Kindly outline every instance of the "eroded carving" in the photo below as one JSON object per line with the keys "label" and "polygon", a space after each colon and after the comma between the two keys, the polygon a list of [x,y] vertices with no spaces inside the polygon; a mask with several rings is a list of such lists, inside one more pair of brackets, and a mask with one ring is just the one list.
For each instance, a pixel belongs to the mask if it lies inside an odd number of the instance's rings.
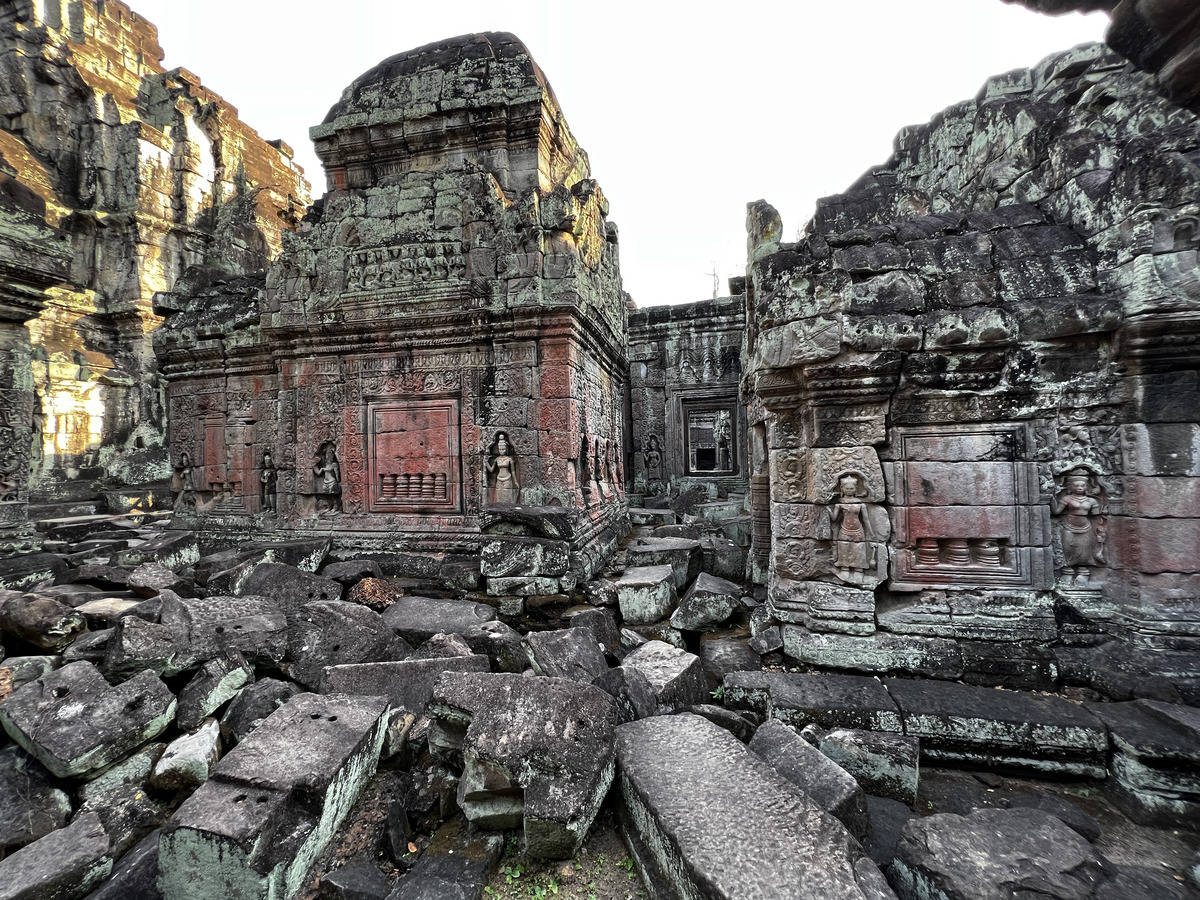
{"label": "eroded carving", "polygon": [[489,449],[486,469],[488,473],[490,502],[502,504],[519,504],[520,488],[517,460],[505,431],[499,431],[496,435]]}
{"label": "eroded carving", "polygon": [[1107,539],[1107,496],[1094,472],[1078,466],[1062,477],[1062,489],[1051,498],[1051,511],[1056,516],[1062,555],[1061,577],[1066,586],[1078,588],[1091,588],[1092,568],[1106,566],[1105,547]]}

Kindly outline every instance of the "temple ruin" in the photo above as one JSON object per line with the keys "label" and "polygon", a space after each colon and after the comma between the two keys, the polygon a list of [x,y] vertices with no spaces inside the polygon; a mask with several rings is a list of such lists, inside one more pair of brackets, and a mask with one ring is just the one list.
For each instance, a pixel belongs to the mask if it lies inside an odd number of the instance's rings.
{"label": "temple ruin", "polygon": [[285,142],[262,139],[187,69],[164,70],[155,27],[117,0],[18,0],[0,9],[0,865],[0,898],[193,900],[525,896],[665,897],[1194,899],[1200,895],[1200,35],[1200,12],[1187,0],[1010,0],[1047,13],[1104,9],[1112,18],[1107,44],[1084,45],[988,80],[975,95],[896,135],[892,156],[819,206],[795,240],[767,199],[747,203],[747,267],[723,296],[678,306],[639,306],[620,280],[618,227],[546,76],[515,35],[464,34],[392,56],[354,79],[311,132],[326,182],[316,201]]}

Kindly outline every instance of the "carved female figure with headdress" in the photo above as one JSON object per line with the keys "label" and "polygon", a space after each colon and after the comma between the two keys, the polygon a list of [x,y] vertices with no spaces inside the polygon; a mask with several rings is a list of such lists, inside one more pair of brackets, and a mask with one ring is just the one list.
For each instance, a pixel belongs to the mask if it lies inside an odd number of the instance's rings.
{"label": "carved female figure with headdress", "polygon": [[275,513],[277,509],[278,470],[273,462],[272,453],[266,449],[263,453],[262,465],[260,475],[260,493],[261,509],[266,512]]}
{"label": "carved female figure with headdress", "polygon": [[833,499],[827,511],[832,531],[832,549],[834,570],[840,579],[851,581],[865,572],[873,571],[876,566],[875,549],[872,543],[871,526],[867,516],[865,499],[867,492],[861,476],[852,472],[845,472],[837,477],[838,493]]}
{"label": "carved female figure with headdress", "polygon": [[490,448],[486,468],[491,484],[491,503],[518,504],[520,491],[517,462],[506,432],[500,431],[496,435]]}
{"label": "carved female figure with headdress", "polygon": [[1094,475],[1084,467],[1078,467],[1065,474],[1063,489],[1051,497],[1051,511],[1057,517],[1064,562],[1064,575],[1074,587],[1085,587],[1090,585],[1091,567],[1105,565],[1105,551],[1107,514],[1102,491],[1097,487],[1093,488]]}
{"label": "carved female figure with headdress", "polygon": [[317,512],[337,512],[340,508],[340,496],[342,489],[340,479],[340,466],[333,441],[327,441],[318,448],[312,469],[314,476],[314,492],[318,494],[317,505]]}

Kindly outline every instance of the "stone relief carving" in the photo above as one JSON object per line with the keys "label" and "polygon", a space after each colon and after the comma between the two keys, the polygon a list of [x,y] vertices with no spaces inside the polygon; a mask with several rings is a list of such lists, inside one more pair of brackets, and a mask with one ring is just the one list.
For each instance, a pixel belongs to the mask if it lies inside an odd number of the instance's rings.
{"label": "stone relief carving", "polygon": [[647,440],[647,443],[642,452],[644,465],[647,473],[652,474],[661,471],[662,463],[662,448],[658,437],[654,434],[650,434]]}
{"label": "stone relief carving", "polygon": [[260,511],[272,514],[277,513],[278,470],[274,463],[271,452],[267,450],[263,452],[261,471],[259,479],[260,483]]}
{"label": "stone relief carving", "polygon": [[1051,510],[1057,521],[1062,557],[1061,577],[1063,586],[1087,589],[1092,587],[1092,569],[1106,565],[1105,552],[1108,510],[1107,495],[1094,472],[1079,466],[1062,476],[1062,487],[1051,499]]}
{"label": "stone relief carving", "polygon": [[195,468],[192,462],[191,455],[188,451],[181,451],[177,464],[173,468],[171,483],[171,489],[174,499],[174,508],[178,511],[196,508],[194,481]]}
{"label": "stone relief carving", "polygon": [[466,273],[465,261],[456,242],[440,242],[423,245],[405,245],[370,248],[352,251],[348,256],[344,288],[346,292],[381,290],[450,279],[461,279]]}
{"label": "stone relief carving", "polygon": [[520,490],[518,462],[506,432],[498,431],[489,449],[486,469],[488,476],[490,502],[502,504],[519,504]]}
{"label": "stone relief carving", "polygon": [[333,514],[341,511],[341,495],[342,491],[341,470],[334,441],[326,441],[320,445],[314,459],[312,469],[314,477],[314,492],[317,496],[316,507],[317,514]]}
{"label": "stone relief carving", "polygon": [[833,574],[840,580],[850,584],[873,587],[886,577],[886,548],[884,544],[888,536],[888,530],[881,531],[881,524],[886,522],[886,513],[880,505],[866,502],[871,493],[861,472],[847,471],[837,476],[837,492],[826,507],[830,530]]}

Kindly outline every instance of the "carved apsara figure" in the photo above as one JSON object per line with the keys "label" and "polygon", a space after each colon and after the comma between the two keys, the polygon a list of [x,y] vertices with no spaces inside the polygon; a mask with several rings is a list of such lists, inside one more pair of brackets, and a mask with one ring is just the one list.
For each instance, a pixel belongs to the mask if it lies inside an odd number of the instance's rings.
{"label": "carved apsara figure", "polygon": [[648,438],[646,446],[643,449],[643,458],[645,469],[649,472],[660,469],[662,464],[662,450],[658,437],[652,433]]}
{"label": "carved apsara figure", "polygon": [[1064,563],[1063,575],[1073,587],[1086,587],[1090,585],[1092,567],[1105,565],[1105,546],[1107,535],[1107,507],[1102,501],[1103,495],[1099,487],[1093,487],[1094,475],[1086,469],[1079,467],[1065,474],[1063,489],[1051,497],[1051,510],[1058,520]]}
{"label": "carved apsara figure", "polygon": [[175,497],[174,505],[176,509],[195,506],[194,481],[194,468],[190,455],[186,450],[180,453],[178,465],[174,467],[171,482],[171,489]]}
{"label": "carved apsara figure", "polygon": [[340,466],[333,441],[329,441],[322,444],[318,450],[312,469],[314,476],[314,491],[317,495],[317,513],[332,513],[340,510],[340,496],[342,489],[340,478]]}
{"label": "carved apsara figure", "polygon": [[833,566],[838,577],[845,581],[854,581],[876,569],[876,552],[872,540],[871,527],[863,500],[868,494],[861,475],[847,472],[838,476],[838,493],[831,502],[827,510],[832,532],[832,544]]}
{"label": "carved apsara figure", "polygon": [[260,475],[260,492],[261,510],[274,514],[277,510],[278,470],[274,464],[271,452],[268,450],[263,452],[262,465]]}
{"label": "carved apsara figure", "polygon": [[497,432],[489,451],[486,467],[490,484],[491,502],[496,503],[515,504],[519,502],[520,489],[517,462],[506,432]]}

